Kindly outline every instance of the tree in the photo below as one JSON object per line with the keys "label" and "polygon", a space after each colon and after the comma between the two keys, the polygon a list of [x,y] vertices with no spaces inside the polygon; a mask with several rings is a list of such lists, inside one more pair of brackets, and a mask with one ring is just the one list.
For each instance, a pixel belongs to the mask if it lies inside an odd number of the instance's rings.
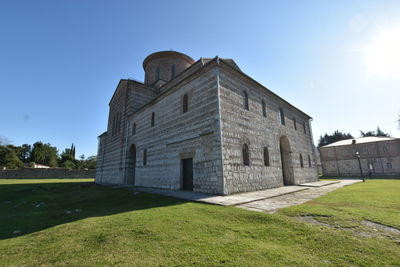
{"label": "tree", "polygon": [[30,157],[32,149],[31,145],[27,144],[23,144],[20,148],[20,155],[19,157],[21,161],[25,163],[29,162]]}
{"label": "tree", "polygon": [[88,169],[96,169],[97,157],[95,156],[89,156],[85,161],[84,167]]}
{"label": "tree", "polygon": [[351,139],[354,137],[349,133],[343,133],[338,130],[337,130],[330,135],[328,134],[323,135],[325,136],[320,136],[318,147],[324,146],[335,142],[347,139]]}
{"label": "tree", "polygon": [[23,165],[22,161],[17,157],[16,151],[14,146],[9,145],[7,146],[0,146],[0,167],[5,167],[8,169],[17,169],[22,167]]}
{"label": "tree", "polygon": [[360,133],[361,137],[368,137],[372,136],[379,137],[390,137],[390,134],[388,133],[383,132],[379,127],[380,126],[378,126],[376,131],[372,131],[364,132],[360,130]]}
{"label": "tree", "polygon": [[43,164],[52,167],[57,167],[58,151],[56,147],[52,147],[49,143],[45,144],[41,142],[37,142],[33,144],[32,151],[30,157],[30,161],[32,161],[36,163]]}

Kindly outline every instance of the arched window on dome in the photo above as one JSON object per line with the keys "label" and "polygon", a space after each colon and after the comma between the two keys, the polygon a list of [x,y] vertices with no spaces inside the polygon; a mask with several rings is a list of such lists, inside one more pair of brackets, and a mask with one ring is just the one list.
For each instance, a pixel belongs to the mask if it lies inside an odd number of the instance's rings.
{"label": "arched window on dome", "polygon": [[176,73],[175,68],[175,64],[173,64],[171,70],[171,80],[175,78]]}
{"label": "arched window on dome", "polygon": [[156,81],[160,79],[160,66],[157,66],[156,73]]}

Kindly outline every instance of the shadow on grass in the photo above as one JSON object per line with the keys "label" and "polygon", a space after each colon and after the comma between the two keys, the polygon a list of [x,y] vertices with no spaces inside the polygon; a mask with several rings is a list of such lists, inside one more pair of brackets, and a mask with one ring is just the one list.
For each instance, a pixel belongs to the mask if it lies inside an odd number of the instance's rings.
{"label": "shadow on grass", "polygon": [[181,204],[187,201],[167,197],[136,192],[131,189],[121,188],[114,188],[98,185],[92,183],[73,182],[71,183],[42,183],[20,184],[6,184],[0,185],[0,240],[24,235],[62,224],[79,220],[90,217],[95,217],[111,215],[125,212]]}

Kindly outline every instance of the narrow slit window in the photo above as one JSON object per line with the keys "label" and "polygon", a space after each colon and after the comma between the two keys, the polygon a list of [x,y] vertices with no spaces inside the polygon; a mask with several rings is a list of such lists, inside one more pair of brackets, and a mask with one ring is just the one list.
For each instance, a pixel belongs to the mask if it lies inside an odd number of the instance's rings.
{"label": "narrow slit window", "polygon": [[265,102],[263,99],[261,103],[262,105],[262,109],[263,117],[267,117],[266,106]]}
{"label": "narrow slit window", "polygon": [[188,96],[186,93],[183,97],[182,104],[183,104],[182,109],[183,113],[186,113],[188,110]]}
{"label": "narrow slit window", "polygon": [[132,135],[135,135],[136,133],[136,123],[133,123],[132,130]]}
{"label": "narrow slit window", "polygon": [[113,118],[112,129],[112,136],[116,135],[115,134],[116,124],[116,117],[114,114]]}
{"label": "narrow slit window", "polygon": [[160,66],[157,66],[156,73],[156,80],[159,80],[160,78]]}
{"label": "narrow slit window", "polygon": [[308,157],[308,163],[309,167],[313,166],[311,164],[311,158],[309,154]]}
{"label": "narrow slit window", "polygon": [[304,166],[302,154],[299,154],[300,160],[300,164],[301,168],[304,168]]}
{"label": "narrow slit window", "polygon": [[155,113],[153,112],[151,116],[151,126],[152,128],[155,124]]}
{"label": "narrow slit window", "polygon": [[243,93],[244,97],[243,102],[244,100],[244,108],[245,110],[249,110],[249,103],[248,94],[245,90]]}
{"label": "narrow slit window", "polygon": [[176,74],[175,73],[175,64],[173,64],[171,70],[171,80],[174,79]]}
{"label": "narrow slit window", "polygon": [[294,128],[296,131],[297,129],[297,125],[296,118],[293,118]]}
{"label": "narrow slit window", "polygon": [[245,143],[244,145],[243,143],[242,150],[243,163],[245,166],[249,166],[250,161],[249,152],[249,148],[247,144]]}
{"label": "narrow slit window", "polygon": [[266,166],[270,166],[269,154],[268,147],[264,147],[263,149],[264,159],[264,165]]}
{"label": "narrow slit window", "polygon": [[147,149],[144,149],[143,152],[143,166],[146,166],[147,164]]}
{"label": "narrow slit window", "polygon": [[284,112],[282,108],[279,108],[280,121],[282,125],[285,125],[285,117]]}
{"label": "narrow slit window", "polygon": [[306,135],[307,130],[306,132],[306,122],[303,122],[303,130]]}

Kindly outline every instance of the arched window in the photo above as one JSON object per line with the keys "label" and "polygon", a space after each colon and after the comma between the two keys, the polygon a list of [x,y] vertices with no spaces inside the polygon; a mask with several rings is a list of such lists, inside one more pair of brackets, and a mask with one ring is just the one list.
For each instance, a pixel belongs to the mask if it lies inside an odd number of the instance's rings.
{"label": "arched window", "polygon": [[266,166],[270,166],[269,154],[268,147],[264,147],[263,149],[264,161],[264,165]]}
{"label": "arched window", "polygon": [[285,125],[285,117],[284,112],[282,108],[279,108],[280,121],[282,125]]}
{"label": "arched window", "polygon": [[301,153],[299,154],[300,160],[300,164],[301,168],[304,168],[303,158]]}
{"label": "arched window", "polygon": [[294,128],[296,131],[297,129],[297,125],[296,118],[293,118]]}
{"label": "arched window", "polygon": [[308,164],[310,168],[311,166],[311,158],[309,154],[308,156]]}
{"label": "arched window", "polygon": [[188,96],[186,93],[183,97],[182,102],[182,109],[183,113],[186,113],[188,110]]}
{"label": "arched window", "polygon": [[245,142],[242,147],[242,151],[243,163],[245,166],[249,166],[250,160],[249,152],[249,148],[247,144]]}
{"label": "arched window", "polygon": [[160,66],[157,66],[156,73],[156,80],[159,80],[160,78]]}
{"label": "arched window", "polygon": [[245,91],[243,91],[244,97],[243,102],[244,100],[244,108],[245,110],[249,110],[249,104],[248,93]]}
{"label": "arched window", "polygon": [[132,128],[132,135],[135,135],[136,133],[136,123],[133,123]]}
{"label": "arched window", "polygon": [[171,70],[171,80],[175,78],[175,64],[173,64]]}
{"label": "arched window", "polygon": [[266,105],[264,100],[263,99],[261,103],[262,105],[262,109],[263,117],[267,117],[266,109]]}
{"label": "arched window", "polygon": [[152,128],[155,124],[155,114],[156,113],[152,112],[151,119],[151,126]]}
{"label": "arched window", "polygon": [[143,166],[146,166],[147,164],[147,149],[144,149],[143,152]]}

